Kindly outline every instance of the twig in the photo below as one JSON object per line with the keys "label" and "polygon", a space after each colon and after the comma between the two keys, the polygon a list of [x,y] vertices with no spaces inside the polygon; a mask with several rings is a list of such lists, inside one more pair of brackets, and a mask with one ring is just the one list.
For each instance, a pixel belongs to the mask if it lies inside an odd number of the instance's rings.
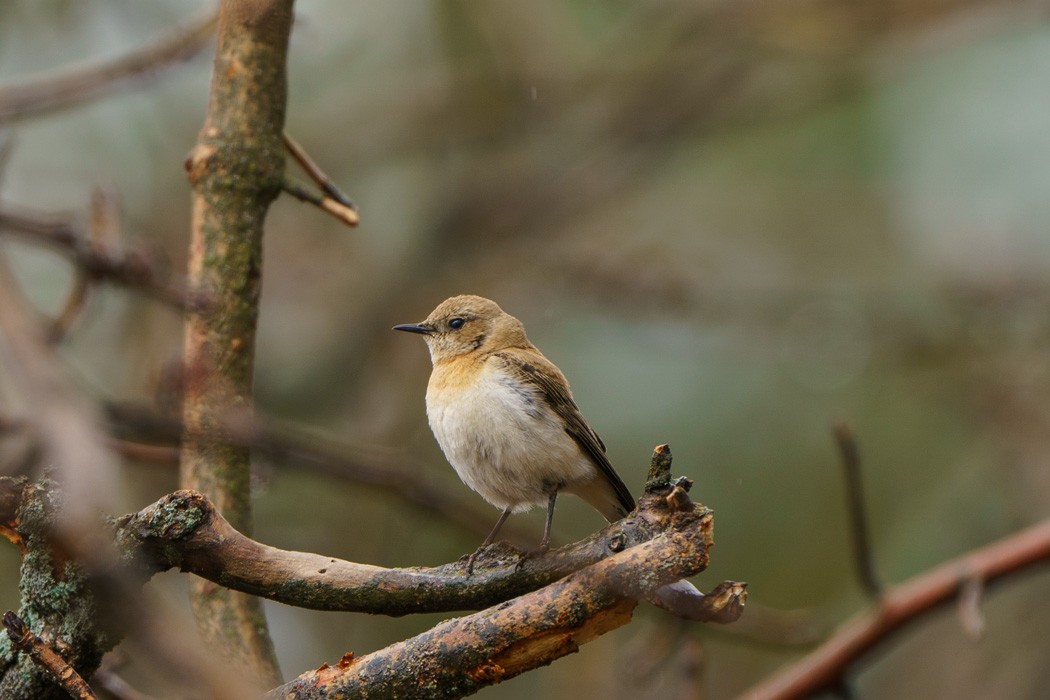
{"label": "twig", "polygon": [[885,642],[896,632],[959,595],[976,578],[987,585],[1050,560],[1050,519],[1042,522],[942,564],[903,583],[887,589],[874,610],[861,614],[844,624],[835,635],[811,653],[772,676],[742,695],[747,700],[784,700],[807,697],[840,684],[849,667],[881,643]]}
{"label": "twig", "polygon": [[80,315],[86,304],[91,289],[90,278],[83,268],[76,266],[74,270],[73,283],[62,309],[51,322],[47,330],[47,342],[51,344],[57,343],[65,337],[76,320]]}
{"label": "twig", "polygon": [[857,574],[862,587],[874,600],[882,594],[883,586],[875,565],[863,490],[861,466],[859,449],[852,429],[845,422],[839,422],[832,429],[840,454],[846,485],[848,506]]}
{"label": "twig", "polygon": [[85,681],[65,659],[41,638],[33,633],[13,611],[7,611],[2,618],[8,636],[15,648],[31,657],[36,664],[47,671],[71,697],[81,700],[95,700],[97,696]]}
{"label": "twig", "polygon": [[71,107],[106,94],[130,79],[146,77],[171,64],[190,58],[206,46],[214,33],[216,22],[215,10],[209,9],[182,26],[164,33],[146,45],[115,59],[110,59],[87,65],[68,66],[50,74],[34,76],[20,84],[0,86],[0,124],[24,120],[41,114]]}
{"label": "twig", "polygon": [[[69,540],[65,543],[77,554],[89,554],[79,548],[94,530],[98,509],[106,510],[115,491],[117,465],[97,427],[101,422],[96,407],[76,393],[38,327],[27,317],[25,300],[21,296],[5,257],[0,254],[0,367],[17,382],[16,386],[26,398],[28,415],[32,416],[31,424],[39,438],[46,462],[53,466],[55,475],[69,499],[58,521],[59,534]],[[100,555],[92,545],[91,554]]]}
{"label": "twig", "polygon": [[356,226],[359,222],[359,216],[354,204],[319,167],[296,140],[284,131],[283,136],[284,143],[288,151],[310,177],[320,188],[324,194],[320,196],[309,192],[299,185],[286,180],[283,187],[286,192],[301,200],[317,206],[350,226]]}

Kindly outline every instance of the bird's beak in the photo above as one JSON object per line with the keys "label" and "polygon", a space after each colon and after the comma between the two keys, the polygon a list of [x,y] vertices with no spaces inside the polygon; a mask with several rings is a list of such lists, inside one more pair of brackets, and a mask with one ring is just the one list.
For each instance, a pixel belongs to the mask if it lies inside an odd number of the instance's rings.
{"label": "bird's beak", "polygon": [[433,333],[435,329],[431,326],[425,323],[421,323],[417,324],[405,324],[397,325],[392,328],[394,330],[415,333],[425,335],[429,335]]}

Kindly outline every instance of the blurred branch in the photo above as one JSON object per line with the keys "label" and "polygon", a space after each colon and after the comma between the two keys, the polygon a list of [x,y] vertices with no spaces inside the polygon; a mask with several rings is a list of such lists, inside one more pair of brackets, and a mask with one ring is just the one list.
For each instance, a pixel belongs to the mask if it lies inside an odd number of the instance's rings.
{"label": "blurred branch", "polygon": [[[223,426],[229,440],[282,467],[306,471],[378,489],[404,502],[418,512],[430,514],[483,537],[491,530],[491,510],[479,505],[478,500],[457,497],[446,488],[423,477],[427,470],[421,465],[371,446],[329,443],[315,436],[303,435],[269,423],[257,415],[223,416]],[[107,408],[114,429],[121,437],[112,438],[115,449],[131,459],[156,462],[178,459],[178,449],[170,445],[152,443],[166,440],[175,441],[183,431],[181,423],[163,417],[145,407],[111,403]],[[534,538],[522,525],[510,521],[502,531],[504,537],[515,542],[527,542]]]}
{"label": "blurred branch", "polygon": [[742,695],[749,700],[767,700],[809,697],[823,690],[840,686],[844,678],[863,657],[902,629],[964,593],[977,580],[986,585],[1017,575],[1036,565],[1050,562],[1050,519],[940,565],[905,582],[887,589],[873,610],[861,614],[846,623],[828,640],[810,654],[781,670]]}
{"label": "blurred branch", "polygon": [[[249,3],[221,0],[218,35],[207,114],[197,142],[184,165],[194,192],[191,240],[188,261],[190,284],[215,294],[215,313],[190,313],[185,322],[183,419],[186,431],[181,453],[180,484],[204,492],[237,529],[251,533],[250,452],[225,437],[221,415],[232,409],[251,410],[256,333],[262,278],[261,260],[264,221],[270,205],[281,191],[285,166],[282,138],[287,98],[287,51],[293,16],[293,0],[261,0]],[[260,600],[193,580],[190,595],[195,619],[206,644],[218,655],[270,687],[280,682],[281,676]]]}
{"label": "blurred branch", "polygon": [[216,12],[212,9],[208,9],[181,26],[165,32],[147,44],[118,58],[80,65],[66,67],[51,73],[31,77],[20,84],[0,86],[0,124],[16,122],[59,110],[69,108],[110,93],[125,83],[146,78],[174,63],[188,59],[200,52],[210,41],[216,27]]}
{"label": "blurred branch", "polygon": [[104,691],[117,700],[153,700],[155,699],[138,691],[129,684],[113,667],[110,661],[111,654],[104,659],[102,664],[92,677],[93,682],[99,689]]}
{"label": "blurred branch", "polygon": [[3,625],[14,647],[31,658],[34,662],[47,671],[69,696],[81,700],[95,700],[97,696],[72,666],[50,645],[32,632],[14,612],[8,610],[3,617]]}
{"label": "blurred branch", "polygon": [[12,377],[25,400],[29,424],[40,442],[45,463],[49,464],[69,500],[58,521],[58,530],[74,554],[102,555],[84,539],[92,530],[99,512],[107,509],[116,491],[116,462],[104,443],[100,430],[102,423],[95,406],[76,393],[38,327],[27,316],[26,307],[5,257],[0,256],[0,365],[8,376]]}
{"label": "blurred branch", "polygon": [[[58,484],[48,480],[34,486],[23,479],[0,478],[0,533],[19,546],[23,554],[20,581],[20,616],[33,630],[47,630],[47,641],[59,645],[64,659],[83,676],[89,677],[104,653],[117,643],[127,628],[139,632],[138,637],[153,653],[158,666],[175,668],[229,697],[244,697],[243,691],[231,691],[195,650],[179,644],[168,620],[155,606],[145,606],[136,586],[115,574],[121,570],[113,547],[100,526],[101,513],[110,510],[116,491],[116,463],[101,432],[102,421],[95,408],[73,390],[36,324],[29,320],[5,259],[0,255],[0,361],[4,375],[11,377],[25,402],[26,423],[40,445],[42,461],[50,467]],[[0,645],[0,698],[41,700],[55,698],[56,685],[34,665],[12,657]]]}
{"label": "blurred branch", "polygon": [[286,132],[283,135],[285,145],[289,152],[315,183],[322,189],[323,195],[316,195],[293,183],[286,180],[283,186],[285,191],[298,199],[315,205],[349,226],[356,226],[360,220],[355,205],[318,166],[297,141]]}
{"label": "blurred branch", "polygon": [[833,432],[840,453],[846,484],[848,506],[857,572],[861,585],[872,599],[878,599],[882,592],[883,586],[875,566],[864,497],[859,448],[852,430],[844,421],[834,425]]}
{"label": "blurred branch", "polygon": [[[140,290],[148,296],[180,309],[200,309],[208,306],[206,297],[190,293],[183,287],[170,281],[170,274],[152,262],[151,256],[135,250],[120,252],[104,249],[92,242],[91,237],[67,221],[29,213],[0,209],[0,234],[15,234],[34,244],[50,246],[68,257],[75,266],[77,275],[92,280],[104,280],[121,286]],[[74,288],[60,318],[73,314],[82,305],[82,301],[73,301],[78,294]],[[69,320],[61,322],[63,328]]]}

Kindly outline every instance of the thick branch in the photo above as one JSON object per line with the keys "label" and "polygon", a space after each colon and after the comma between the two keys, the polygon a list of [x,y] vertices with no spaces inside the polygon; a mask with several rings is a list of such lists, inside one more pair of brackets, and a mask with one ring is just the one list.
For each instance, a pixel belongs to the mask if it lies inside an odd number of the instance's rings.
{"label": "thick branch", "polygon": [[538,590],[480,612],[443,623],[425,633],[356,660],[349,654],[335,667],[322,666],[271,692],[270,698],[292,700],[339,697],[451,698],[466,695],[577,651],[581,645],[627,622],[638,599],[653,595],[660,588],[703,570],[707,566],[713,518],[709,510],[664,492],[645,496],[637,514],[606,542],[612,544],[632,531],[630,522],[654,517],[667,525],[667,530],[644,542],[638,543]]}
{"label": "thick branch", "polygon": [[743,695],[747,700],[768,700],[807,697],[822,690],[839,685],[851,666],[867,653],[907,625],[953,599],[972,581],[978,580],[988,584],[1036,564],[1050,562],[1050,519],[936,567],[886,591],[876,608],[860,615],[848,622],[830,639],[810,654],[771,677]]}
{"label": "thick branch", "polygon": [[[186,438],[181,454],[182,484],[206,493],[239,530],[251,532],[249,453],[224,438],[220,416],[231,409],[249,409],[251,404],[256,326],[260,288],[263,223],[270,204],[280,191],[284,177],[284,150],[282,138],[286,98],[286,53],[292,18],[292,0],[225,1],[221,3],[218,40],[207,119],[185,167],[195,192],[189,270],[191,286],[214,295],[215,308],[211,313],[191,315],[187,320],[185,345],[186,389],[183,406]],[[212,586],[195,585],[191,593],[197,623],[208,643],[256,677],[279,682],[276,659],[259,602]]]}

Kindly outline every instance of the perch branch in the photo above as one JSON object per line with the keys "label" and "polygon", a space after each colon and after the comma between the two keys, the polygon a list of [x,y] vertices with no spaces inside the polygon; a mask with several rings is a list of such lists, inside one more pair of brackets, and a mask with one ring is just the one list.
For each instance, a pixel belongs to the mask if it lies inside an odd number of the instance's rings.
{"label": "perch branch", "polygon": [[[691,502],[681,486],[664,485],[643,495],[636,513],[600,534],[612,554],[546,586],[477,613],[442,623],[424,633],[356,660],[350,653],[334,667],[324,665],[270,692],[270,699],[309,700],[331,697],[354,697],[364,694],[404,698],[459,698],[577,651],[581,645],[628,622],[638,599],[654,596],[660,589],[707,568],[713,518],[710,511]],[[745,594],[741,588],[737,597],[726,597],[712,607],[716,618],[738,615]],[[642,522],[658,526],[654,537],[638,542],[632,540],[634,524]]]}
{"label": "perch branch", "polygon": [[90,687],[76,671],[63,657],[41,638],[32,632],[14,612],[8,610],[3,617],[3,625],[12,644],[21,652],[30,656],[36,664],[47,671],[71,697],[81,700],[93,700],[97,697]]}
{"label": "perch branch", "polygon": [[[482,608],[548,584],[611,555],[628,550],[642,543],[657,541],[665,556],[672,558],[685,541],[711,546],[713,519],[709,510],[691,502],[679,486],[665,486],[642,496],[638,512],[577,543],[525,560],[519,568],[519,553],[508,545],[493,546],[484,552],[473,576],[466,576],[464,561],[432,568],[387,569],[308,553],[287,551],[263,545],[237,532],[202,494],[190,491],[175,492],[137,513],[125,516],[118,521],[117,536],[121,551],[148,576],[174,566],[233,589],[300,607],[394,615]],[[739,616],[746,594],[742,584],[728,583],[688,609],[692,619],[727,623]],[[699,567],[679,578],[697,573]]]}
{"label": "perch branch", "polygon": [[842,626],[836,634],[811,653],[740,696],[749,700],[769,700],[808,697],[825,689],[836,687],[852,665],[868,652],[906,626],[920,619],[923,615],[956,598],[976,579],[987,585],[1041,563],[1050,562],[1050,520],[1046,520],[940,565],[905,582],[887,589],[874,610],[859,615]]}

